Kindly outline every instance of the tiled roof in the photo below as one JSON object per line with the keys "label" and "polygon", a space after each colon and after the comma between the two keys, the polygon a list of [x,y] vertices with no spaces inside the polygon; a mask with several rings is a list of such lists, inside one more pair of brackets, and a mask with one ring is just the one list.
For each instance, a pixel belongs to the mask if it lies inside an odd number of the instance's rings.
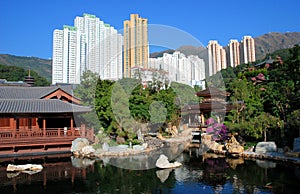
{"label": "tiled roof", "polygon": [[72,96],[73,96],[73,91],[71,87],[69,86],[62,86],[38,87],[26,87],[6,86],[0,86],[0,99],[40,99],[49,94],[59,89],[60,89],[69,94]]}
{"label": "tiled roof", "polygon": [[229,96],[229,93],[225,91],[219,89],[215,87],[209,87],[204,90],[197,92],[197,96],[204,97],[219,96]]}
{"label": "tiled roof", "polygon": [[92,110],[88,107],[73,104],[56,99],[0,99],[0,115],[3,113],[60,113],[81,112],[88,112]]}

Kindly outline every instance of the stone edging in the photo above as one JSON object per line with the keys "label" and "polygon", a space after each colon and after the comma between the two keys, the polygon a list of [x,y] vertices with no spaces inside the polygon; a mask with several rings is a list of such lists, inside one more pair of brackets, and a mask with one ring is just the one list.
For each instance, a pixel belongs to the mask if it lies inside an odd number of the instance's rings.
{"label": "stone edging", "polygon": [[[300,165],[300,158],[290,157],[286,156],[282,153],[276,152],[272,152],[261,154],[253,152],[245,151],[239,154],[232,154],[232,156],[247,159],[254,159],[271,160],[281,162],[286,162],[295,164]],[[229,154],[225,151],[221,151],[215,150],[216,151],[211,150],[213,153],[222,155],[226,155]]]}

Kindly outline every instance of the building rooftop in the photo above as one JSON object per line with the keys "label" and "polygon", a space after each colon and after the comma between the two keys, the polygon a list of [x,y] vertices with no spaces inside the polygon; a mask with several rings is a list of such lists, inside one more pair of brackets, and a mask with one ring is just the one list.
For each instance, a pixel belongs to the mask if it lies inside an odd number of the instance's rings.
{"label": "building rooftop", "polygon": [[[78,113],[83,112],[87,112],[91,111],[91,108],[84,106],[77,105],[81,102],[79,99],[73,96],[73,91],[71,86],[60,86],[38,87],[31,87],[9,86],[0,86],[0,114],[9,114],[32,113],[72,113],[76,112]],[[56,95],[61,96],[62,95],[66,96],[67,100],[63,100],[57,99],[48,99],[51,98],[56,97]],[[58,91],[58,94],[55,92]]]}
{"label": "building rooftop", "polygon": [[72,96],[73,96],[73,91],[71,87],[72,86],[59,86],[39,87],[30,87],[12,86],[0,86],[0,99],[40,99],[59,89],[63,90],[63,91]]}
{"label": "building rooftop", "polygon": [[38,99],[40,100],[32,99],[0,99],[0,113],[63,113],[78,112],[76,113],[83,112],[88,112],[92,110],[88,107],[78,105],[66,102],[56,99]]}

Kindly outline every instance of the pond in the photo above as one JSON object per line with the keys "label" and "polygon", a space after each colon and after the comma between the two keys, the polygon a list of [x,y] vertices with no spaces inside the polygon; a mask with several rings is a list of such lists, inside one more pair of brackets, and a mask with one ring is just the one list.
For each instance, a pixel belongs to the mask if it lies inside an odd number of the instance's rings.
{"label": "pond", "polygon": [[[43,164],[44,168],[43,171],[36,174],[31,175],[24,173],[17,175],[6,173],[5,168],[9,161],[4,162],[0,159],[1,163],[0,174],[0,193],[31,193],[29,194],[41,193],[45,194],[50,193],[152,193],[258,193],[297,193],[300,189],[300,166],[283,163],[277,163],[269,161],[253,160],[246,160],[234,158],[218,157],[213,154],[199,155],[196,149],[192,149],[182,153],[175,159],[183,164],[181,167],[174,169],[166,169],[162,170],[154,168],[146,170],[133,170],[120,168],[102,161],[82,161],[86,167],[81,169],[72,159],[70,155],[58,156],[48,156],[38,159],[27,159],[26,162]],[[20,164],[26,161],[19,159],[12,162],[16,164]]]}

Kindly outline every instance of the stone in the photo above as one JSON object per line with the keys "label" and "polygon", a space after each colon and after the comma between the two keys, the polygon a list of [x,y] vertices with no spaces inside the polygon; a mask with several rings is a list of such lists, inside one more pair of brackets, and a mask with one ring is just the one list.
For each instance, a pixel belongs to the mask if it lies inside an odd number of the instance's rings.
{"label": "stone", "polygon": [[124,144],[126,142],[124,137],[117,136],[116,141],[117,144]]}
{"label": "stone", "polygon": [[210,135],[205,133],[203,134],[202,134],[201,138],[202,140],[206,140],[211,141],[212,139],[212,135]]}
{"label": "stone", "polygon": [[141,150],[139,151],[144,150],[144,147],[140,145],[133,145],[132,149],[133,147],[133,150]]}
{"label": "stone", "polygon": [[275,143],[276,142],[260,142],[256,145],[255,149],[255,153],[263,154],[264,153],[271,152],[275,152],[277,151],[277,147]]}
{"label": "stone", "polygon": [[81,151],[81,154],[86,155],[84,156],[92,154],[95,152],[95,149],[91,146],[88,145],[88,146],[83,147]]}
{"label": "stone", "polygon": [[249,152],[253,152],[254,150],[254,146],[249,147],[247,150],[244,151]]}
{"label": "stone", "polygon": [[300,152],[300,137],[296,138],[294,138],[294,142],[293,149],[294,152]]}
{"label": "stone", "polygon": [[29,171],[41,171],[43,168],[43,166],[39,164],[32,164],[18,165],[8,164],[7,168],[7,172],[14,172]]}
{"label": "stone", "polygon": [[244,148],[242,146],[238,145],[234,145],[230,146],[227,150],[229,154],[239,154],[243,152],[244,150]]}
{"label": "stone", "polygon": [[162,153],[156,162],[156,167],[164,169],[169,168],[175,168],[180,166],[183,165],[179,162],[170,163],[168,160],[168,157],[163,154]]}
{"label": "stone", "polygon": [[128,151],[128,145],[117,145],[119,146],[115,146],[109,147],[109,151],[112,152],[124,152]]}
{"label": "stone", "polygon": [[143,143],[142,145],[144,148],[145,150],[148,146],[148,143]]}
{"label": "stone", "polygon": [[102,150],[105,151],[109,151],[109,147],[108,143],[104,142],[102,146]]}
{"label": "stone", "polygon": [[229,140],[227,144],[226,142],[225,148],[226,147],[228,153],[231,154],[239,154],[243,152],[244,151],[244,147],[240,145],[240,144],[233,135]]}
{"label": "stone", "polygon": [[171,131],[172,137],[174,137],[178,135],[178,130],[176,126],[172,126],[172,130]]}
{"label": "stone", "polygon": [[72,141],[71,152],[79,152],[83,149],[82,148],[89,145],[89,141],[85,138],[76,138],[76,139]]}
{"label": "stone", "polygon": [[224,145],[219,144],[216,149],[218,151],[223,151]]}
{"label": "stone", "polygon": [[144,141],[143,140],[143,136],[141,132],[141,129],[138,129],[136,135],[137,133],[137,136],[138,140]]}
{"label": "stone", "polygon": [[148,144],[147,145],[147,148],[152,149],[154,149],[159,148],[163,146],[163,141],[157,138],[151,137],[145,137],[144,139],[144,143]]}
{"label": "stone", "polygon": [[157,138],[163,141],[167,139],[165,138],[159,133],[157,136]]}

